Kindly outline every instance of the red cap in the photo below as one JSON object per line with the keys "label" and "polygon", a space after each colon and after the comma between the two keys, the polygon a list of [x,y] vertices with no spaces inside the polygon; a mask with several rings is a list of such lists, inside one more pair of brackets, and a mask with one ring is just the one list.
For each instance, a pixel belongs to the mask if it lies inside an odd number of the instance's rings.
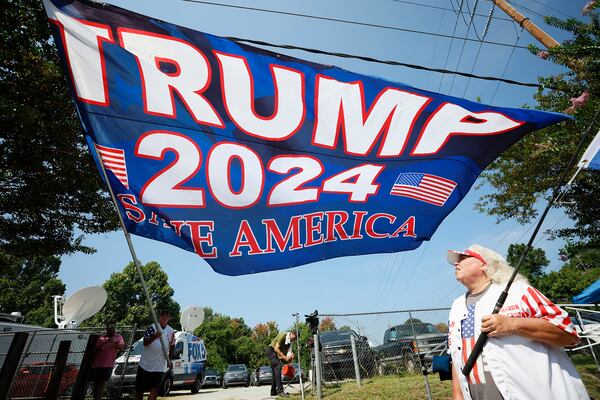
{"label": "red cap", "polygon": [[469,249],[463,251],[459,251],[449,250],[447,253],[447,259],[450,264],[454,265],[460,261],[461,256],[473,257],[481,261],[484,265],[488,265],[486,261],[481,254],[478,253]]}

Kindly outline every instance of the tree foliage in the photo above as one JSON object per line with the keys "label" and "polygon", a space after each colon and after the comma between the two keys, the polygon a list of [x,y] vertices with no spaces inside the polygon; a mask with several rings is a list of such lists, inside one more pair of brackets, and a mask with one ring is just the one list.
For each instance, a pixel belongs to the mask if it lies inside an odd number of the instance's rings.
{"label": "tree foliage", "polygon": [[337,329],[334,321],[332,317],[324,317],[326,318],[322,318],[319,327],[319,331],[322,332],[330,331],[335,330]]}
{"label": "tree foliage", "polygon": [[116,228],[116,218],[111,203],[100,186],[99,175],[85,144],[68,90],[68,83],[59,65],[56,48],[51,38],[46,15],[42,8],[42,2],[30,0],[6,0],[0,6],[0,128],[0,250],[8,254],[28,258],[35,256],[47,257],[79,251],[93,251],[82,245],[82,238],[75,235],[76,229],[84,233],[106,232]]}
{"label": "tree foliage", "polygon": [[53,295],[63,295],[65,291],[65,285],[57,278],[61,260],[56,257],[30,257],[26,259],[13,256],[0,252],[0,299],[0,312],[7,313],[18,311],[25,316],[24,322],[30,324],[51,327],[56,327],[54,320]]}
{"label": "tree foliage", "polygon": [[[525,137],[488,167],[481,177],[495,190],[482,196],[476,206],[481,211],[496,216],[500,220],[513,218],[522,223],[530,222],[537,215],[536,202],[541,198],[549,199],[551,192],[575,151],[583,132],[589,128],[600,105],[600,22],[596,8],[590,15],[590,21],[586,23],[575,19],[561,20],[555,17],[546,18],[547,23],[571,33],[573,38],[546,52],[534,46],[529,46],[532,52],[547,60],[568,67],[569,72],[539,79],[541,87],[535,97],[539,110],[572,113],[573,120],[543,129]],[[574,227],[556,231],[557,235],[566,239],[582,240],[597,245],[600,241],[600,205],[597,200],[600,196],[600,175],[594,171],[582,171],[559,204],[574,221]],[[586,141],[585,146],[593,139],[593,133]],[[598,120],[591,131],[597,132]],[[578,156],[585,150],[583,146]]]}
{"label": "tree foliage", "polygon": [[[131,262],[120,272],[111,274],[110,278],[102,285],[107,292],[108,298],[106,303],[102,310],[85,323],[89,326],[101,326],[107,320],[113,320],[121,325],[132,326],[136,324],[142,328],[149,324],[153,321],[135,265]],[[152,302],[157,314],[162,310],[168,310],[171,314],[172,318],[169,324],[176,329],[180,328],[180,305],[173,300],[174,291],[168,283],[168,276],[161,268],[157,262],[150,262],[141,266]]]}
{"label": "tree foliage", "polygon": [[536,287],[550,299],[556,303],[572,303],[572,297],[578,294],[591,284],[600,278],[600,250],[596,249],[588,249],[575,253],[571,253],[571,257],[563,266],[559,271],[554,271],[539,277],[536,281]]}
{"label": "tree foliage", "polygon": [[242,363],[253,369],[259,366],[268,364],[265,354],[266,348],[278,332],[276,323],[272,321],[256,325],[254,329],[249,328],[242,318],[234,318],[214,312],[211,308],[205,308],[205,319],[202,325],[195,330],[195,334],[204,340],[208,352],[207,366],[223,371],[230,364]]}
{"label": "tree foliage", "polygon": [[[544,268],[548,266],[550,261],[546,257],[544,250],[539,248],[532,248],[528,253],[521,265],[519,271],[522,275],[526,277],[533,286],[536,286],[536,280],[544,274]],[[511,244],[508,249],[507,260],[511,266],[516,267],[526,248],[526,244]]]}

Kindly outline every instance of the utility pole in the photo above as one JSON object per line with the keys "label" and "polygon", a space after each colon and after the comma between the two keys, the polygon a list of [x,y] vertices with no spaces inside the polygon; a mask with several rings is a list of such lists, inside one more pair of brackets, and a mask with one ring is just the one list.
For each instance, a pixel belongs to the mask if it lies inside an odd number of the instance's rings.
{"label": "utility pole", "polygon": [[559,43],[554,39],[534,24],[529,18],[524,16],[503,0],[493,0],[493,2],[509,16],[513,19],[522,27],[526,30],[546,47],[550,49],[554,47],[559,46]]}

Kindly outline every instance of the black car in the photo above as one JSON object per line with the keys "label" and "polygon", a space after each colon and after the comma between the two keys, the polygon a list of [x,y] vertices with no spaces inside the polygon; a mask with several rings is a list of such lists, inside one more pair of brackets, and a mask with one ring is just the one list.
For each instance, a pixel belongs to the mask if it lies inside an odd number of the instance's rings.
{"label": "black car", "polygon": [[223,383],[222,385],[225,389],[232,385],[245,385],[246,387],[250,386],[250,373],[245,364],[233,364],[228,366],[223,378]]}
{"label": "black car", "polygon": [[319,338],[322,349],[321,361],[323,366],[322,371],[324,379],[329,381],[355,378],[355,368],[353,358],[351,343],[351,336],[355,337],[354,338],[361,377],[368,377],[374,375],[377,371],[377,358],[370,346],[366,337],[359,335],[354,330],[335,330],[324,332],[320,334]]}
{"label": "black car", "polygon": [[215,369],[209,369],[211,368],[205,370],[205,375],[202,386],[203,388],[208,387],[218,387],[222,385],[221,374]]}
{"label": "black car", "polygon": [[300,381],[300,377],[302,377],[302,381],[304,382],[305,380],[304,371],[300,368],[299,363],[293,363],[291,364],[294,369],[294,376],[292,377],[291,378],[282,374],[282,382],[285,383],[299,383]]}
{"label": "black car", "polygon": [[269,385],[271,385],[273,381],[273,377],[272,368],[269,366],[262,366],[258,368],[257,368],[255,372],[255,384],[256,386],[260,386],[264,384]]}

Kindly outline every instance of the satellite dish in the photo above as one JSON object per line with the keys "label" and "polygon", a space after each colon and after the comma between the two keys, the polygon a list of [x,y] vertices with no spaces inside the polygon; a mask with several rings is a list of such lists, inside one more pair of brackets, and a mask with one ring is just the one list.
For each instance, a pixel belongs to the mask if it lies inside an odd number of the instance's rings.
{"label": "satellite dish", "polygon": [[83,288],[74,293],[66,300],[62,306],[62,313],[63,319],[59,324],[59,329],[70,328],[77,328],[81,322],[97,313],[105,305],[107,298],[107,293],[105,289],[99,286],[93,286],[89,287]]}
{"label": "satellite dish", "polygon": [[204,319],[204,311],[202,307],[196,306],[189,306],[184,309],[181,315],[180,319],[180,323],[183,331],[192,333],[197,327],[201,325]]}

